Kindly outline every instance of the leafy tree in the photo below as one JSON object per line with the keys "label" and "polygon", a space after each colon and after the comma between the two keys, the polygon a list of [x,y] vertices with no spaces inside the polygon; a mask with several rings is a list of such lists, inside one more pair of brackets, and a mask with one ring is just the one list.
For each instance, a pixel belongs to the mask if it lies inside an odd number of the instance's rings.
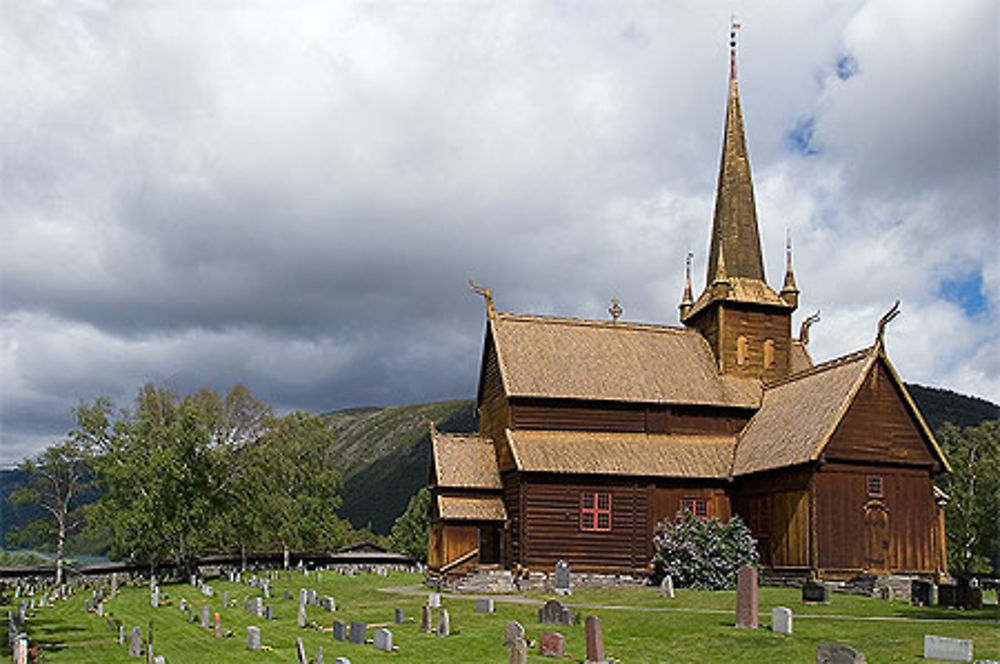
{"label": "leafy tree", "polygon": [[1000,454],[1000,420],[991,420],[972,427],[958,428],[946,422],[939,431],[938,437],[952,466],[952,472],[940,478],[941,488],[949,494],[951,499],[946,509],[946,521],[949,564],[953,570],[964,573],[988,573],[992,562],[995,571],[999,562],[994,559],[1000,549]]}
{"label": "leafy tree", "polygon": [[706,590],[730,589],[735,587],[737,571],[742,566],[759,564],[756,542],[740,517],[735,515],[725,524],[714,517],[707,519],[698,518],[689,510],[683,510],[674,521],[666,520],[659,524],[653,539],[654,549],[654,579],[662,579],[664,575],[670,574],[678,586]]}
{"label": "leafy tree", "polygon": [[422,487],[412,496],[404,513],[399,516],[394,523],[391,531],[390,540],[393,550],[407,555],[415,560],[425,561],[427,556],[429,524],[430,493],[426,487]]}
{"label": "leafy tree", "polygon": [[34,504],[48,513],[42,518],[31,521],[15,536],[22,540],[39,536],[42,542],[54,542],[56,549],[56,584],[62,584],[67,537],[82,523],[82,513],[78,508],[79,499],[89,486],[89,472],[83,450],[75,440],[70,439],[49,447],[33,459],[25,460],[19,468],[31,476],[28,483],[14,492],[10,498],[12,502],[22,505]]}

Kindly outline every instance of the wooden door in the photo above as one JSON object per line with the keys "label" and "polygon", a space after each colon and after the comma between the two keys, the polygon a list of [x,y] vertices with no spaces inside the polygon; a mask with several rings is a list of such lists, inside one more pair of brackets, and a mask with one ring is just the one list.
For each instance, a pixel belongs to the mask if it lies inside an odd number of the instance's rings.
{"label": "wooden door", "polygon": [[865,533],[866,547],[865,566],[867,571],[874,573],[885,573],[889,570],[890,547],[889,512],[882,501],[869,501],[865,507]]}

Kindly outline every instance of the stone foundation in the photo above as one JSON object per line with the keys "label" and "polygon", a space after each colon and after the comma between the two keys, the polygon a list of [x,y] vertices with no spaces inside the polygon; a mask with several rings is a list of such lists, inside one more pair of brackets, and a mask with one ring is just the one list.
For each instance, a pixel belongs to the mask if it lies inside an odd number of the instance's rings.
{"label": "stone foundation", "polygon": [[[463,577],[450,579],[428,578],[425,584],[438,588],[455,592],[472,593],[517,593],[521,592],[542,593],[555,593],[555,573],[530,572],[517,578],[511,570],[479,569]],[[613,574],[571,573],[571,589],[575,590],[617,587],[634,587],[647,585],[649,578],[643,575]]]}

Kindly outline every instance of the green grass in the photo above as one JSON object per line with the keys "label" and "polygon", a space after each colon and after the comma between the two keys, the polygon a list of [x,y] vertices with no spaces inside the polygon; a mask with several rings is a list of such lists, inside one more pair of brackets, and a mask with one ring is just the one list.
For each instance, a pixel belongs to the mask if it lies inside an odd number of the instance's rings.
{"label": "green grass", "polygon": [[[507,653],[501,646],[504,623],[518,619],[531,639],[556,628],[537,624],[537,605],[496,602],[496,615],[475,614],[472,599],[442,599],[451,616],[453,635],[447,639],[419,633],[419,609],[425,597],[378,592],[378,587],[417,584],[422,578],[412,574],[362,575],[352,578],[325,573],[321,584],[297,574],[290,583],[283,579],[272,583],[272,600],[277,620],[266,621],[243,612],[243,598],[260,596],[258,589],[211,579],[216,595],[208,599],[186,584],[161,586],[169,605],[151,608],[148,587],[127,587],[105,607],[129,629],[154,622],[155,652],[172,664],[192,662],[295,662],[295,637],[303,637],[309,657],[322,645],[326,662],[342,654],[356,664],[385,661],[404,663],[507,662]],[[656,588],[577,591],[568,603],[626,607],[687,609],[691,611],[644,611],[633,609],[579,609],[579,614],[601,616],[608,655],[630,664],[661,662],[813,662],[817,643],[831,641],[859,647],[871,663],[920,661],[924,634],[974,639],[976,659],[1000,659],[1000,613],[996,607],[964,612],[949,609],[909,607],[899,603],[836,594],[827,606],[801,606],[795,589],[760,588],[761,622],[767,624],[772,606],[786,605],[796,613],[794,636],[782,636],[765,629],[739,630],[732,628],[734,593],[679,591],[676,600],[660,599]],[[52,607],[39,609],[28,623],[30,637],[44,646],[46,662],[100,663],[133,662],[100,617],[83,612],[83,592]],[[298,589],[306,586],[337,599],[338,611],[333,615],[318,607],[309,607],[309,618],[329,629],[334,619],[391,623],[395,606],[405,608],[409,623],[390,626],[400,653],[381,653],[370,647],[334,641],[331,633],[295,627]],[[217,639],[194,623],[188,623],[177,605],[183,596],[195,606],[195,617],[205,602],[221,614],[223,629],[233,630],[232,638]],[[567,638],[567,651],[582,659],[585,653],[583,624],[561,629]],[[246,650],[246,627],[252,623],[261,628],[263,642],[274,649],[268,653]],[[928,619],[932,622],[860,620],[874,617]],[[228,591],[234,606],[220,610],[223,591]],[[552,662],[532,651],[530,662]],[[281,599],[285,588],[293,593],[290,602]],[[827,618],[804,618],[808,614]]]}

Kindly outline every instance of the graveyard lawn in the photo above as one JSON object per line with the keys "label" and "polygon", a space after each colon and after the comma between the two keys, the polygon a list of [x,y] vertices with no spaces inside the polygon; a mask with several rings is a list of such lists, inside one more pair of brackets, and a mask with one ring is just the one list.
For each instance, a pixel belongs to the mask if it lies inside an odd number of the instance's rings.
{"label": "graveyard lawn", "polygon": [[[148,585],[124,587],[118,597],[105,603],[106,610],[128,630],[141,625],[144,635],[151,619],[154,624],[154,652],[173,664],[204,662],[296,662],[295,638],[302,637],[309,659],[321,645],[326,663],[345,655],[354,664],[389,661],[402,663],[507,662],[508,655],[502,646],[505,623],[516,620],[524,626],[528,639],[536,641],[542,633],[558,631],[565,635],[565,652],[577,661],[585,657],[584,616],[600,615],[608,656],[629,664],[663,662],[813,662],[818,642],[835,642],[856,647],[872,662],[912,662],[921,658],[924,634],[973,639],[976,659],[1000,659],[1000,614],[994,605],[978,611],[909,607],[902,603],[834,594],[828,606],[801,605],[797,589],[760,588],[760,630],[734,629],[734,592],[700,592],[678,589],[676,599],[660,599],[658,587],[575,592],[570,596],[534,596],[530,599],[558,599],[570,605],[579,619],[576,625],[565,627],[538,624],[539,604],[511,603],[496,595],[495,613],[476,613],[474,598],[441,598],[451,617],[451,636],[446,638],[420,633],[420,609],[427,595],[378,592],[379,587],[415,585],[423,579],[413,574],[394,573],[385,578],[364,573],[352,578],[326,571],[320,582],[296,572],[290,583],[283,574],[269,586],[276,620],[268,621],[244,612],[244,597],[261,597],[260,589],[219,579],[205,580],[215,588],[214,598],[205,597],[189,584],[162,584],[160,608],[151,608]],[[144,661],[131,658],[101,617],[83,610],[90,593],[82,591],[54,606],[38,609],[26,625],[31,641],[43,644],[46,662],[103,663]],[[373,637],[372,623],[387,623],[399,653],[378,652],[372,645],[362,646],[334,640],[330,630],[334,620],[368,622],[368,639]],[[295,627],[299,588],[310,588],[336,599],[337,611],[332,613],[320,606],[308,606],[308,620],[318,622],[326,631]],[[199,626],[197,616],[205,603],[221,615],[223,631],[232,630],[231,638],[217,639]],[[779,605],[791,608],[795,616],[793,635],[773,634],[768,628],[772,608]],[[247,648],[248,625],[260,627],[262,644],[272,649],[251,652]],[[196,621],[190,624],[178,606],[182,597],[192,604]],[[529,650],[529,662],[552,662],[533,648]],[[394,608],[404,608],[407,622],[394,625]],[[915,619],[906,621],[860,620],[879,617]],[[229,593],[231,607],[221,608],[223,592]],[[598,606],[623,608],[584,608],[580,605]],[[441,610],[434,610],[435,627]],[[286,588],[292,599],[282,599]]]}

